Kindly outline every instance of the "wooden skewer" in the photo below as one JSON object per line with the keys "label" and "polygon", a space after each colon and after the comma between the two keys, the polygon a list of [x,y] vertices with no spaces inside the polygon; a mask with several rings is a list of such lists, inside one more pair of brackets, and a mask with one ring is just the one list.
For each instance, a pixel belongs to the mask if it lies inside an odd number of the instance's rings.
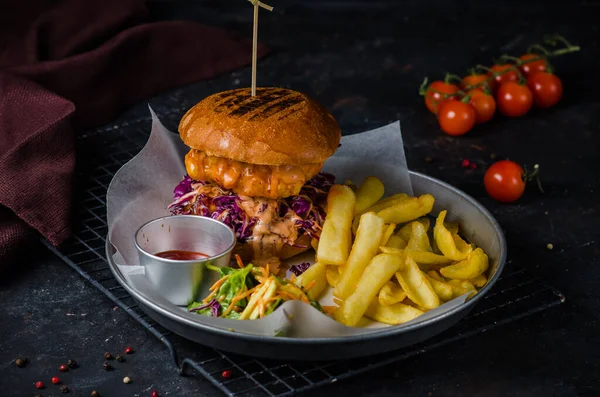
{"label": "wooden skewer", "polygon": [[258,17],[259,7],[257,1],[254,6],[254,11],[253,34],[253,38],[252,61],[252,66],[251,89],[251,95],[256,97],[256,91],[257,57],[257,48],[258,26]]}
{"label": "wooden skewer", "polygon": [[256,86],[257,64],[257,55],[258,33],[258,18],[259,6],[269,11],[273,11],[273,7],[270,6],[257,0],[247,0],[252,3],[254,7],[253,34],[252,60],[252,66],[251,89],[251,95],[256,97]]}

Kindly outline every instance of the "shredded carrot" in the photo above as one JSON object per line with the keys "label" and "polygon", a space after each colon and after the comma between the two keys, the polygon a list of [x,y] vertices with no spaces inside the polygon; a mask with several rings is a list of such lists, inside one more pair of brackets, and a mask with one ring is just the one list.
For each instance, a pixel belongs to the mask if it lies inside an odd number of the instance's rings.
{"label": "shredded carrot", "polygon": [[298,298],[290,293],[286,291],[281,291],[279,292],[282,297],[287,300],[298,300]]}
{"label": "shredded carrot", "polygon": [[334,313],[338,308],[337,306],[333,306],[323,305],[321,306],[324,312],[329,315]]}
{"label": "shredded carrot", "polygon": [[312,280],[304,289],[304,292],[307,292],[315,286],[316,282],[316,280]]}
{"label": "shredded carrot", "polygon": [[244,268],[245,267],[241,258],[239,255],[240,254],[236,254],[235,256],[236,260],[237,263],[240,268]]}
{"label": "shredded carrot", "polygon": [[227,310],[223,313],[222,313],[221,317],[225,317],[233,310],[234,310],[235,305],[241,300],[247,297],[253,293],[256,289],[258,287],[255,287],[251,289],[244,292],[240,292],[237,296],[233,298],[230,305]]}
{"label": "shredded carrot", "polygon": [[211,300],[211,298],[219,291],[216,289],[212,291],[202,302],[206,304],[207,303]]}
{"label": "shredded carrot", "polygon": [[210,287],[209,291],[211,291],[215,290],[221,286],[224,282],[226,280],[229,278],[229,275],[227,275],[220,279],[216,282]]}
{"label": "shredded carrot", "polygon": [[295,282],[296,278],[296,276],[293,272],[290,278],[290,281],[293,282]]}
{"label": "shredded carrot", "polygon": [[295,296],[292,294],[286,291],[280,291],[280,294],[285,298],[287,297],[288,299],[286,300],[300,300],[306,303],[309,303],[309,301],[306,295],[304,294],[303,294],[299,297]]}
{"label": "shredded carrot", "polygon": [[269,297],[266,301],[265,299],[265,303],[268,303],[276,301],[280,299],[283,299],[283,297],[279,296],[275,296],[270,298]]}
{"label": "shredded carrot", "polygon": [[304,295],[304,290],[296,285],[294,284],[290,284],[290,286],[296,290],[299,295]]}

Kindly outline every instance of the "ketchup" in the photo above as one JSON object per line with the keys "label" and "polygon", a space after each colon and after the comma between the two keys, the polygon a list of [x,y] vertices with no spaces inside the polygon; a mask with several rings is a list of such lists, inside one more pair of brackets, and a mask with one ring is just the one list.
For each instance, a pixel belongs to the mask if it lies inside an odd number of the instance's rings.
{"label": "ketchup", "polygon": [[176,260],[191,260],[208,258],[210,256],[203,253],[199,252],[179,250],[170,250],[153,254],[156,256],[167,259]]}

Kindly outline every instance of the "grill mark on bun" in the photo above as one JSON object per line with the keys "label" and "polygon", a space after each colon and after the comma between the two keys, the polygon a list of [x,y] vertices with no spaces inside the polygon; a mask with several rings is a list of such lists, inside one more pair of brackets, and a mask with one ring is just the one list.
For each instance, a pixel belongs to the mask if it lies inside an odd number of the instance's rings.
{"label": "grill mark on bun", "polygon": [[273,90],[266,90],[257,93],[255,97],[249,96],[247,100],[240,103],[238,107],[232,110],[229,114],[230,116],[235,117],[249,116],[253,113],[260,114],[258,109],[283,99],[295,95],[288,90],[282,89],[277,89]]}
{"label": "grill mark on bun", "polygon": [[294,113],[298,111],[300,107],[296,106],[305,100],[299,95],[291,95],[280,101],[266,108],[261,112],[254,115],[248,121],[262,121],[274,116],[278,113],[288,110],[289,112],[286,116]]}
{"label": "grill mark on bun", "polygon": [[242,91],[243,92],[235,92],[231,95],[224,97],[229,98],[214,108],[214,112],[220,113],[229,110],[233,107],[251,98],[250,92],[246,92]]}

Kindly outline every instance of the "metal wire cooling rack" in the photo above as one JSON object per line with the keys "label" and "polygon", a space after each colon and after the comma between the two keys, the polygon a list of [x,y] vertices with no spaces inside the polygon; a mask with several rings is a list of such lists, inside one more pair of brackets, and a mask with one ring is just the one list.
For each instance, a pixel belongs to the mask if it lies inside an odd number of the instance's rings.
{"label": "metal wire cooling rack", "polygon": [[[182,373],[195,370],[228,396],[263,396],[276,397],[287,396],[315,388],[429,351],[435,348],[469,336],[487,331],[492,328],[558,305],[564,301],[564,296],[558,291],[522,270],[515,270],[507,266],[503,275],[484,299],[458,324],[435,338],[400,350],[357,360],[332,361],[315,363],[301,362],[287,362],[254,358],[227,353],[198,345],[169,332],[146,315],[111,274],[105,256],[105,248],[107,231],[106,216],[106,190],[115,172],[141,149],[147,140],[151,124],[147,117],[132,121],[84,135],[78,141],[79,172],[77,176],[77,218],[73,238],[61,247],[56,248],[45,242],[48,247],[83,277],[129,314],[164,344],[170,352],[175,366]],[[222,372],[230,370],[230,376],[223,379]]]}

